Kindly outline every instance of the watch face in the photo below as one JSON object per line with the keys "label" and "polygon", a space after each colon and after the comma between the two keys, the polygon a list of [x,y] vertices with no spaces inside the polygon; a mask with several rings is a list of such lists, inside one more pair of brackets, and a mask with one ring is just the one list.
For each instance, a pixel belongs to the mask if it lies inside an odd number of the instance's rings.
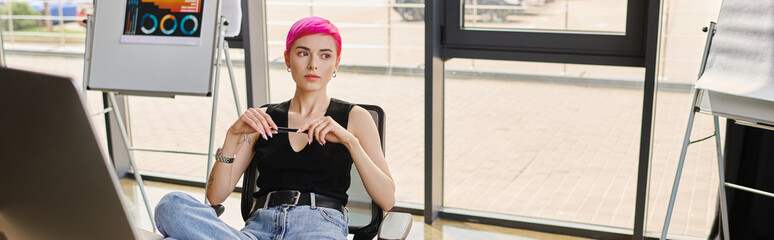
{"label": "watch face", "polygon": [[216,161],[227,163],[231,163],[235,160],[234,159],[233,157],[226,157],[222,155],[222,148],[218,148],[216,151],[216,156],[215,154]]}

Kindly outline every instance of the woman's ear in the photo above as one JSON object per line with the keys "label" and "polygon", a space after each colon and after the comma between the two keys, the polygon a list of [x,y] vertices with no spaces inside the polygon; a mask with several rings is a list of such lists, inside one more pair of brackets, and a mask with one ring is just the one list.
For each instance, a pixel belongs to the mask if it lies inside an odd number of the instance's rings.
{"label": "woman's ear", "polygon": [[335,71],[338,69],[340,61],[340,56],[337,56],[337,58],[335,66]]}
{"label": "woman's ear", "polygon": [[287,67],[289,68],[290,66],[289,58],[289,54],[286,50],[284,53],[284,58],[286,66]]}

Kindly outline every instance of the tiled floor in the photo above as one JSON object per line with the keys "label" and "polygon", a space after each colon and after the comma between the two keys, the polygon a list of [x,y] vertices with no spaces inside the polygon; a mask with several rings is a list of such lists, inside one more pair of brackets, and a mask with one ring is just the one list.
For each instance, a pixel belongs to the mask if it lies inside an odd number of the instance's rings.
{"label": "tiled floor", "polygon": [[[473,223],[460,222],[440,219],[431,225],[424,224],[422,216],[413,216],[412,228],[407,239],[424,239],[465,240],[469,239],[516,240],[562,240],[585,239],[575,237],[552,234],[516,229],[491,226]],[[132,220],[138,223],[139,227],[150,231],[152,230],[138,186],[134,180],[125,178],[121,180],[121,185],[126,198],[130,204],[129,211]],[[181,191],[203,200],[204,190],[200,188],[182,186],[178,185],[145,181],[145,188],[149,199],[150,205],[155,206],[164,194],[174,191]],[[220,218],[234,228],[241,229],[244,223],[239,212],[239,193],[234,193],[225,201],[226,210]]]}

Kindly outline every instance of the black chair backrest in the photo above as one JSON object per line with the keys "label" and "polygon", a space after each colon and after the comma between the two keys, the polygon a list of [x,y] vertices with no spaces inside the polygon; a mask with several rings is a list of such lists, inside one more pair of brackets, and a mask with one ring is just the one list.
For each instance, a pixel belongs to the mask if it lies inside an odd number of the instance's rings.
{"label": "black chair backrest", "polygon": [[[351,173],[351,185],[348,191],[349,198],[347,206],[349,210],[349,233],[354,235],[354,239],[373,239],[377,233],[383,217],[383,210],[375,203],[371,199],[366,192],[356,167],[353,165]],[[241,211],[243,219],[247,220],[251,212],[254,201],[253,193],[257,192],[256,181],[258,176],[257,167],[257,162],[253,161],[246,170],[243,177],[241,203]],[[359,104],[357,105],[367,110],[373,118],[378,130],[383,151],[385,146],[385,114],[381,107],[375,105]]]}

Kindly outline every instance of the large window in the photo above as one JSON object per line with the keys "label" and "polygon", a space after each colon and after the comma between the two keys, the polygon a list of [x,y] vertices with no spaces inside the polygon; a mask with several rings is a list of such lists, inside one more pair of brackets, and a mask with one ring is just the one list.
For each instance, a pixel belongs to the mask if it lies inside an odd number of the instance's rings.
{"label": "large window", "polygon": [[[660,233],[690,105],[690,88],[697,75],[705,38],[701,28],[717,17],[718,1],[665,0],[661,14],[660,51],[652,44],[646,46],[646,32],[657,33],[653,19],[646,21],[646,9],[653,10],[653,1],[590,2],[573,0],[540,2],[444,0],[444,26],[441,30],[440,58],[454,58],[445,62],[443,137],[443,212],[453,208],[478,211],[461,213],[466,216],[476,215],[518,222],[517,216],[531,217],[534,221],[559,220],[548,224],[570,226],[567,221],[611,228],[605,230],[645,231],[644,235],[653,236]],[[670,234],[704,238],[709,232],[715,212],[717,178],[714,166],[714,145],[710,141],[691,145],[680,191]],[[696,121],[693,140],[711,134],[711,119]],[[637,193],[643,172],[650,176],[649,195]],[[647,53],[654,60],[658,54],[658,73],[649,73],[645,70]],[[643,117],[651,103],[657,103],[653,123]],[[635,229],[644,219],[636,219],[635,212],[644,211],[645,228]],[[569,63],[639,67],[631,68],[578,65]],[[657,98],[653,98],[653,78],[658,78]],[[635,199],[648,195],[647,203],[641,204]],[[503,62],[482,59],[531,61],[527,62]],[[642,135],[650,132],[649,126],[654,127],[654,135]],[[647,151],[651,140],[652,151]]]}
{"label": "large window", "polygon": [[84,24],[78,23],[85,19],[88,14],[93,14],[93,0],[0,0],[0,27],[6,40],[13,42],[18,41],[23,42],[36,41],[44,39],[47,41],[54,41],[63,44],[84,38],[85,29]]}
{"label": "large window", "polygon": [[627,1],[613,0],[576,1],[572,0],[466,0],[463,4],[464,17],[463,27],[468,29],[483,28],[496,28],[506,30],[543,30],[589,32],[597,32],[613,34],[626,34],[626,17]]}
{"label": "large window", "polygon": [[[642,106],[642,80],[644,72],[642,68],[602,67],[557,64],[455,59],[447,62],[447,68],[467,65],[472,70],[447,73],[445,84],[445,137],[444,206],[513,215],[630,229],[633,225],[637,176],[639,134]],[[628,78],[637,78],[638,85],[620,86],[616,82]],[[572,81],[582,73],[584,81]],[[605,75],[616,77],[609,80]]]}
{"label": "large window", "polygon": [[[433,119],[432,124],[443,124],[443,140],[432,144],[443,144],[443,185],[432,183],[433,188],[442,187],[442,206],[448,208],[459,208],[505,214],[484,216],[489,221],[518,222],[514,216],[530,217],[553,227],[621,234],[634,230],[635,237],[642,234],[642,219],[645,201],[638,192],[647,170],[641,166],[649,160],[648,146],[651,117],[644,115],[652,107],[654,79],[655,44],[646,46],[646,41],[656,41],[657,15],[646,15],[649,10],[658,9],[658,2],[639,0],[622,1],[593,10],[609,14],[598,14],[592,19],[582,17],[592,6],[575,1],[543,2],[541,7],[518,1],[453,1],[433,1],[444,6],[434,12],[443,16],[439,40],[434,43],[439,53],[436,57],[454,59],[439,65],[428,60],[427,65],[448,70],[444,79],[429,75],[428,86],[432,85],[432,100],[439,93],[445,98],[442,121]],[[453,81],[449,72],[461,63],[473,58],[470,64],[476,84]],[[526,61],[531,63],[498,63],[484,60]],[[427,160],[435,172],[439,161],[435,158]],[[469,100],[475,104],[456,103],[461,99]],[[478,214],[457,212],[453,214],[468,216]],[[465,161],[472,158],[480,160],[472,164]],[[438,92],[439,81],[443,81],[442,91]],[[431,198],[440,198],[435,190]],[[582,224],[570,227],[570,222]],[[437,129],[431,135],[438,136]],[[426,217],[432,212],[426,209]]]}
{"label": "large window", "polygon": [[542,5],[533,3],[541,1],[492,0],[454,0],[445,2],[445,10],[442,57],[451,58],[458,57],[529,61],[592,64],[623,66],[644,66],[646,22],[645,10],[647,1],[643,0],[614,1],[610,4],[606,1],[590,2],[569,0],[549,2],[542,1]]}

